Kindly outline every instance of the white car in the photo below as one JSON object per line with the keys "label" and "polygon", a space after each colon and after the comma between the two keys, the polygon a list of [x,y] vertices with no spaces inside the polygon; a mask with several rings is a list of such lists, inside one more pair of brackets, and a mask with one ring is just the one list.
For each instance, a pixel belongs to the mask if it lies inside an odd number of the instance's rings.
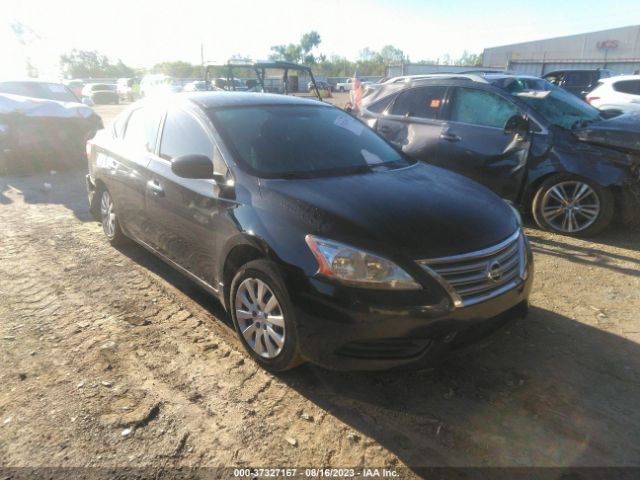
{"label": "white car", "polygon": [[595,89],[587,95],[586,100],[593,106],[601,110],[620,110],[624,112],[636,111],[640,111],[640,75],[621,75],[608,78],[600,79]]}

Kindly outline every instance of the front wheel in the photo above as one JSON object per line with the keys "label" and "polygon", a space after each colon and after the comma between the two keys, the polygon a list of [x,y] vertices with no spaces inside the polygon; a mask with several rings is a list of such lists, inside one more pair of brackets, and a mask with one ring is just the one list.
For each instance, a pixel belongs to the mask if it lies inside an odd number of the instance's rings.
{"label": "front wheel", "polygon": [[293,307],[276,264],[266,260],[254,260],[241,267],[232,281],[230,292],[230,309],[235,329],[244,347],[254,360],[264,368],[274,372],[288,370],[302,363],[298,351],[298,346]]}
{"label": "front wheel", "polygon": [[590,236],[601,232],[610,224],[614,211],[614,199],[611,191],[586,179],[581,178],[574,175],[568,174],[564,175],[554,175],[543,182],[534,197],[532,208],[534,219],[540,228],[567,235],[578,236]]}

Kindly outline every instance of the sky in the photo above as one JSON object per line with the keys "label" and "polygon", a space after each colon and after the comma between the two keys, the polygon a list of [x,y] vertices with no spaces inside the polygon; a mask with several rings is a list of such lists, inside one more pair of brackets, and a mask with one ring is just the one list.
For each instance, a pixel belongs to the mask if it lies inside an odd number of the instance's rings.
{"label": "sky", "polygon": [[[132,0],[3,0],[0,24],[1,76],[13,75],[13,70],[23,67],[25,54],[43,71],[55,69],[59,55],[72,49],[95,50],[134,67],[148,67],[163,61],[183,60],[200,63],[200,45],[203,45],[205,61],[225,62],[231,55],[238,54],[255,59],[267,59],[272,45],[298,42],[303,33],[316,29],[323,40],[315,53],[336,54],[355,60],[363,48],[378,50],[389,43],[400,49],[413,61],[424,59],[436,60],[446,54],[456,59],[464,50],[479,54],[486,47],[640,24],[640,0],[595,1],[587,0],[537,0],[533,2],[521,2],[490,0],[422,0],[264,0],[260,1]],[[17,20],[31,29],[26,46],[19,44],[8,25]]]}

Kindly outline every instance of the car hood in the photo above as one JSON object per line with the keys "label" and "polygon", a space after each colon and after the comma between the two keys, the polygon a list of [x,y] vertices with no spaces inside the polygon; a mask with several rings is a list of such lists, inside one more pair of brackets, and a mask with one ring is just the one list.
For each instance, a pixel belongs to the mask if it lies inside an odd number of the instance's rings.
{"label": "car hood", "polygon": [[279,209],[281,214],[299,223],[304,232],[384,253],[388,253],[416,258],[429,258],[459,254],[487,248],[505,239],[518,228],[516,217],[510,207],[500,198],[482,186],[457,174],[425,164],[417,164],[407,168],[366,174],[298,180],[261,180],[261,190],[265,208],[270,210]]}
{"label": "car hood", "polygon": [[630,112],[616,117],[590,124],[583,128],[576,130],[575,133],[578,139],[585,142],[609,146],[640,154],[640,112]]}
{"label": "car hood", "polygon": [[0,115],[19,115],[27,117],[68,118],[90,118],[96,116],[94,110],[84,104],[77,102],[63,102],[52,100],[35,98],[9,94],[0,94]]}

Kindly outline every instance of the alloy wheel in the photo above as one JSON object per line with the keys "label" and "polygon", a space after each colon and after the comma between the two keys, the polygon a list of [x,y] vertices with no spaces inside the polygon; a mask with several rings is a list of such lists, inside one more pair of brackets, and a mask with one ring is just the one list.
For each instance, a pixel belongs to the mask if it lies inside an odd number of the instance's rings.
{"label": "alloy wheel", "polygon": [[112,198],[106,189],[102,194],[100,207],[101,215],[101,220],[103,228],[105,235],[109,238],[113,238],[116,233],[116,215],[114,209]]}
{"label": "alloy wheel", "polygon": [[566,233],[575,233],[585,230],[595,223],[600,214],[601,208],[600,200],[594,189],[586,183],[579,181],[564,181],[554,185],[545,192],[542,200],[541,211],[546,222],[556,230]]}
{"label": "alloy wheel", "polygon": [[255,353],[266,359],[273,359],[281,353],[285,342],[285,321],[283,311],[277,298],[271,288],[263,281],[257,278],[247,278],[238,287],[235,297],[235,312],[239,329],[246,342]]}

